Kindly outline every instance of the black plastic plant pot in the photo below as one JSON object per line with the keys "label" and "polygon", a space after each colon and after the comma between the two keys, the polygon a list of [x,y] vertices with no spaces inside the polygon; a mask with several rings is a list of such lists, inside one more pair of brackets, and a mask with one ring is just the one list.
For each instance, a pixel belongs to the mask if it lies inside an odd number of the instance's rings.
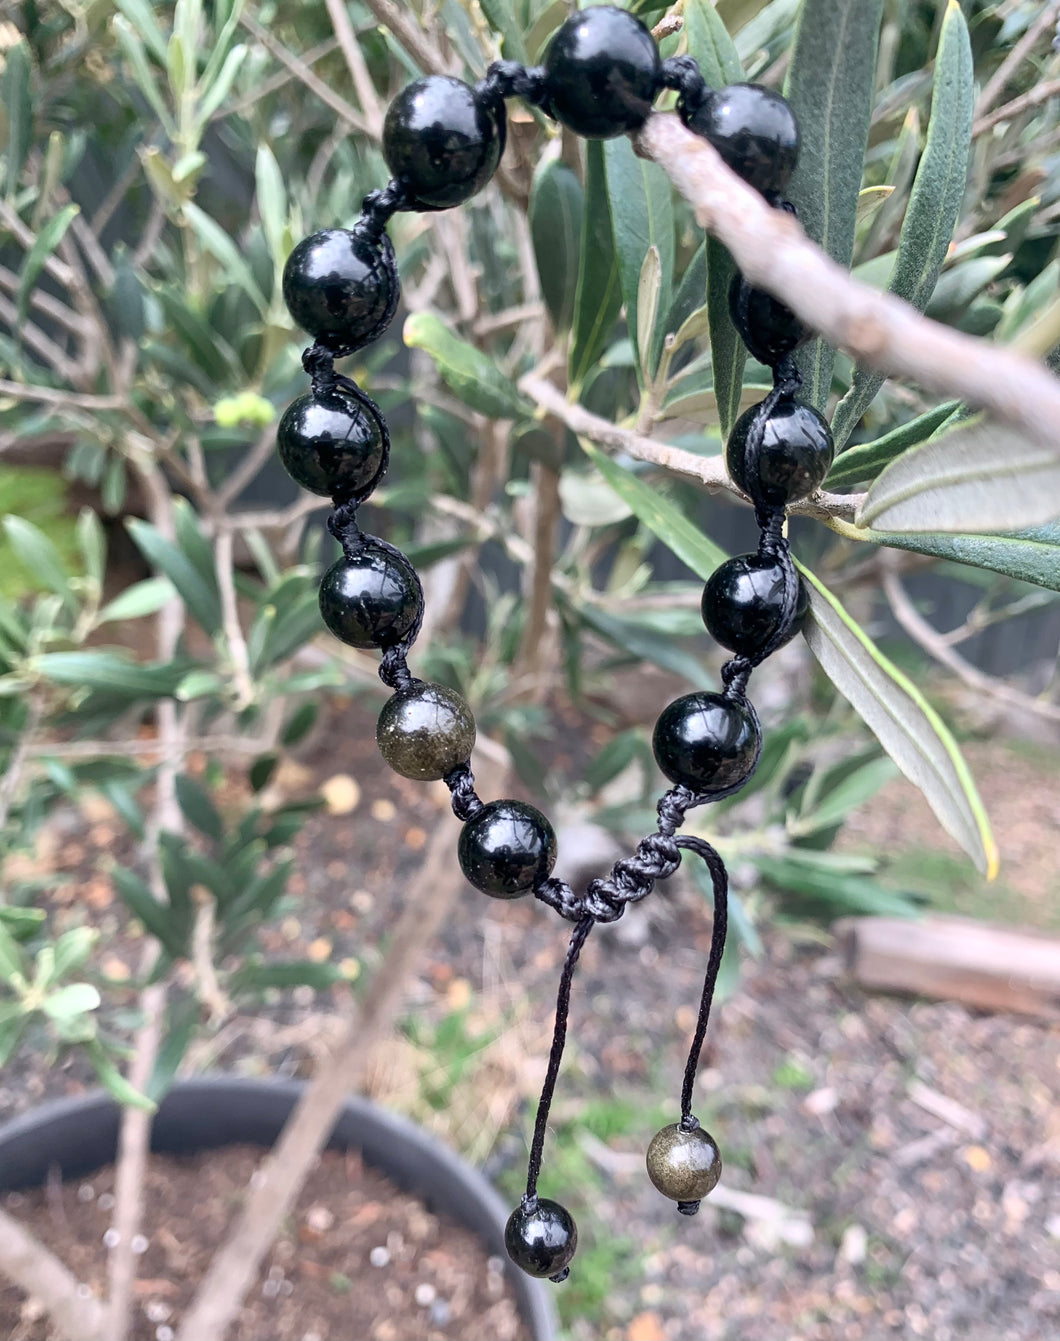
{"label": "black plastic plant pot", "polygon": [[[510,1210],[485,1178],[435,1139],[407,1121],[355,1096],[347,1100],[330,1137],[329,1148],[360,1150],[366,1163],[424,1202],[429,1210],[451,1217],[477,1235],[491,1253],[506,1260],[503,1231]],[[152,1150],[163,1153],[186,1154],[232,1144],[253,1144],[269,1147],[274,1143],[304,1088],[301,1083],[218,1077],[179,1082],[161,1103],[153,1124]],[[57,1101],[36,1108],[0,1128],[0,1192],[44,1184],[51,1170],[58,1169],[63,1177],[80,1177],[115,1160],[120,1118],[119,1106],[101,1091]],[[555,1341],[557,1329],[552,1301],[544,1284],[512,1269],[507,1274],[522,1317],[535,1341]]]}

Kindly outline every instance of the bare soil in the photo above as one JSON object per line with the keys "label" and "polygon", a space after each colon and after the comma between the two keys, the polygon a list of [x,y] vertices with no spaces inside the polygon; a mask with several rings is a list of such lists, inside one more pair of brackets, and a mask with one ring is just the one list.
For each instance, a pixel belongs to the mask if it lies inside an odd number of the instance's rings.
{"label": "bare soil", "polygon": [[[233,1341],[303,1341],[357,1338],[366,1341],[436,1341],[457,1336],[473,1341],[522,1341],[528,1335],[506,1281],[503,1264],[469,1231],[430,1211],[351,1153],[326,1152],[313,1172],[230,1333]],[[187,1157],[153,1156],[148,1173],[146,1211],[132,1341],[163,1341],[173,1335],[194,1290],[239,1205],[262,1151],[252,1147],[230,1147]],[[101,1292],[106,1280],[106,1234],[112,1200],[113,1170],[109,1167],[88,1178],[4,1197],[4,1204],[70,1266],[79,1279]],[[11,1341],[48,1341],[51,1331],[37,1309],[10,1287],[0,1289],[0,1334]]]}

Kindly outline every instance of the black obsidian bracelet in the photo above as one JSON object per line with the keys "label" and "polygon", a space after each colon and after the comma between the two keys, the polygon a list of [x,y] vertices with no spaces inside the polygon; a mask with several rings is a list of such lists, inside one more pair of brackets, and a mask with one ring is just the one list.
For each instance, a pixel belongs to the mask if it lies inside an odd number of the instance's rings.
{"label": "black obsidian bracelet", "polygon": [[733,656],[722,669],[722,690],[686,694],[663,709],[652,734],[655,760],[673,786],[659,798],[657,829],[580,894],[551,874],[557,854],[553,826],[534,806],[515,800],[482,801],[469,766],[476,728],[469,706],[453,690],[412,677],[406,661],[423,619],[423,592],[415,570],[399,549],[360,530],[356,513],[386,472],[390,437],[380,409],[333,364],[379,337],[395,314],[399,285],[386,223],[397,210],[436,211],[464,202],[490,181],[507,138],[505,98],[519,96],[583,137],[608,138],[640,130],[661,90],[675,89],[680,118],[777,208],[793,209],[782,197],[797,159],[799,133],[790,107],[779,95],[747,83],[712,92],[689,56],[662,61],[649,30],[625,10],[595,6],[571,16],[554,35],[539,69],[500,60],[473,86],[442,75],[414,80],[392,104],[385,119],[382,150],[393,180],[367,197],[354,228],[319,231],[297,244],[284,267],[283,293],[291,315],[315,340],[302,356],[312,389],[289,406],[277,431],[281,459],[296,482],[334,502],[328,525],[343,553],[322,577],[319,608],[330,632],[352,647],[381,649],[380,678],[394,691],[378,717],[377,742],[387,765],[406,778],[446,781],[461,829],[457,857],[469,883],[492,897],[510,899],[531,893],[575,925],[560,978],[552,1046],[532,1138],[525,1195],[507,1223],[506,1244],[511,1260],[531,1275],[563,1280],[575,1251],[578,1231],[567,1209],[537,1192],[548,1115],[564,1048],[572,977],[581,950],[594,924],[611,922],[676,871],[686,850],[704,859],[714,886],[714,923],[697,1023],[682,1083],[680,1119],[654,1135],[647,1152],[648,1177],[689,1216],[721,1177],[718,1147],[692,1113],[693,1088],[726,936],[727,881],[724,863],[709,842],[677,832],[691,808],[733,794],[751,778],[761,751],[761,725],[746,692],[752,669],[796,634],[807,604],[784,534],[785,507],[819,487],[831,464],[834,445],[825,419],[794,397],[802,383],[792,355],[807,333],[790,310],[737,274],[730,293],[731,317],[753,356],[773,370],[774,389],[735,423],[726,448],[728,473],[753,502],[761,533],[758,550],[723,562],[704,587],[702,610],[706,628]]}

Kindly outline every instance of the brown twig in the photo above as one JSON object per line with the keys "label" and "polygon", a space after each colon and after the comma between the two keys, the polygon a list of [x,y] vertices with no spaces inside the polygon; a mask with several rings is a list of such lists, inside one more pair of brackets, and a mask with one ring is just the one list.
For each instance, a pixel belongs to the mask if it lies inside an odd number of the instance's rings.
{"label": "brown twig", "polygon": [[5,1275],[28,1295],[43,1305],[64,1336],[82,1341],[101,1341],[104,1336],[104,1312],[100,1303],[45,1246],[4,1210],[0,1209],[0,1264]]}
{"label": "brown twig", "polygon": [[347,10],[345,0],[325,0],[326,6],[336,38],[341,49],[369,129],[368,133],[374,140],[381,136],[384,115],[383,104],[374,85]]}
{"label": "brown twig", "polygon": [[560,512],[559,475],[553,467],[535,461],[531,468],[534,503],[533,524],[533,561],[529,574],[529,604],[518,666],[520,672],[538,680],[537,697],[543,698],[547,690],[547,680],[543,673],[548,662],[548,618],[552,602],[552,572],[555,560],[555,531]]}
{"label": "brown twig", "polygon": [[906,376],[927,389],[963,399],[992,413],[1053,449],[1060,416],[1060,382],[1044,367],[1013,350],[960,333],[920,315],[910,304],[859,282],[807,239],[794,217],[772,208],[725,165],[712,146],[686,129],[674,114],[660,113],[651,116],[636,141],[640,152],[660,163],[683,196],[693,205],[698,222],[726,246],[747,278],[783,301],[813,329],[860,362],[887,374]]}
{"label": "brown twig", "polygon": [[[666,470],[693,478],[710,490],[726,490],[742,501],[750,503],[729,478],[720,455],[704,456],[657,441],[633,430],[616,425],[570,401],[551,383],[532,372],[519,380],[519,388],[543,409],[566,424],[574,433]],[[863,495],[843,495],[820,490],[807,499],[792,505],[790,511],[825,519],[836,518],[852,521]]]}
{"label": "brown twig", "polygon": [[367,135],[371,135],[371,129],[367,120],[359,111],[334,91],[300,58],[291,52],[251,16],[244,12],[240,18],[240,23],[282,64],[312,92],[349,124]]}
{"label": "brown twig", "polygon": [[983,672],[965,660],[919,612],[905,590],[894,567],[885,563],[883,569],[883,590],[895,618],[907,634],[930,656],[955,674],[963,683],[994,699],[1051,721],[1060,721],[1060,705],[1030,696]]}
{"label": "brown twig", "polygon": [[365,0],[366,6],[382,26],[388,29],[425,74],[454,74],[454,66],[444,61],[440,55],[441,46],[433,34],[419,23],[416,17],[393,0]]}
{"label": "brown twig", "polygon": [[1037,85],[1029,91],[990,113],[978,119],[973,125],[973,136],[977,137],[998,123],[1013,119],[1024,112],[1050,100],[1060,94],[1060,79],[1054,79]]}
{"label": "brown twig", "polygon": [[975,105],[975,117],[980,120],[989,112],[1015,72],[1030,53],[1038,41],[1055,23],[1060,12],[1059,0],[1051,0],[1042,10],[1038,17],[1028,28],[1000,65],[983,89]]}

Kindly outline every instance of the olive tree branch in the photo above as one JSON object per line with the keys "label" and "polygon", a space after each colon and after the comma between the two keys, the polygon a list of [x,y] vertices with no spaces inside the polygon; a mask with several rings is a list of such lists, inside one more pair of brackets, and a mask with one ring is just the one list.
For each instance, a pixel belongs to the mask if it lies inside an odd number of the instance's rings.
{"label": "olive tree branch", "polygon": [[96,1341],[103,1337],[104,1310],[98,1300],[79,1283],[66,1266],[12,1216],[0,1208],[0,1261],[4,1275],[47,1309],[49,1315],[65,1337],[78,1337],[85,1341]]}
{"label": "olive tree branch", "polygon": [[634,141],[638,152],[658,162],[684,197],[693,205],[698,223],[727,247],[748,280],[780,299],[814,330],[859,361],[885,374],[909,377],[921,386],[947,396],[957,396],[1023,431],[1034,440],[1056,450],[1056,426],[1060,421],[1060,382],[1043,366],[1012,349],[961,333],[920,315],[909,303],[859,282],[808,239],[793,216],[770,207],[762,197],[732,172],[709,143],[686,129],[674,113],[653,113]]}
{"label": "olive tree branch", "polygon": [[[727,475],[721,455],[705,456],[658,441],[634,430],[618,426],[570,401],[552,384],[535,372],[525,375],[519,382],[519,389],[537,403],[540,408],[564,423],[575,433],[600,444],[623,452],[636,459],[694,479],[710,490],[726,490],[742,501],[751,503]],[[813,516],[821,520],[852,520],[864,495],[845,495],[819,490],[808,498],[792,504],[789,511]]]}

